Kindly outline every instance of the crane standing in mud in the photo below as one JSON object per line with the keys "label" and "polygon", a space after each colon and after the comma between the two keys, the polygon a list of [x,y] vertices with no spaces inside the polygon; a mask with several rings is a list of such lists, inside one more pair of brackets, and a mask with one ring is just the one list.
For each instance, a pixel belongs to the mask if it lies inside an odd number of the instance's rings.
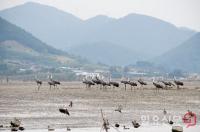
{"label": "crane standing in mud", "polygon": [[129,81],[125,80],[121,80],[121,83],[123,83],[125,87],[125,91],[126,91],[126,87],[128,83],[129,85]]}
{"label": "crane standing in mud", "polygon": [[140,78],[138,81],[140,84],[143,89],[144,84],[145,85],[147,85],[147,83],[145,82]]}
{"label": "crane standing in mud", "polygon": [[83,82],[86,86],[86,88],[90,88],[92,85],[95,85],[95,83],[87,79],[87,77],[85,78],[83,78],[82,84]]}
{"label": "crane standing in mud", "polygon": [[159,91],[159,89],[164,89],[164,86],[160,84],[159,83],[154,81],[154,78],[153,80],[153,84],[156,88],[156,91]]}
{"label": "crane standing in mud", "polygon": [[38,87],[38,91],[39,91],[42,84],[42,81],[36,78],[38,77],[36,75],[35,80],[35,81]]}
{"label": "crane standing in mud", "polygon": [[185,84],[183,82],[176,80],[174,80],[174,82],[177,86],[177,89],[181,88],[179,87],[182,86]]}
{"label": "crane standing in mud", "polygon": [[112,87],[113,85],[113,89],[115,87],[119,87],[119,83],[111,80],[111,77],[109,77],[109,83]]}
{"label": "crane standing in mud", "polygon": [[62,84],[58,81],[52,79],[52,75],[47,77],[51,80],[47,83],[50,85],[50,89],[51,91],[51,86],[54,86],[54,88],[58,86],[56,85],[60,85]]}
{"label": "crane standing in mud", "polygon": [[135,87],[137,86],[137,83],[133,81],[129,81],[129,83],[128,83],[131,87],[131,91],[132,91],[133,86],[135,91]]}

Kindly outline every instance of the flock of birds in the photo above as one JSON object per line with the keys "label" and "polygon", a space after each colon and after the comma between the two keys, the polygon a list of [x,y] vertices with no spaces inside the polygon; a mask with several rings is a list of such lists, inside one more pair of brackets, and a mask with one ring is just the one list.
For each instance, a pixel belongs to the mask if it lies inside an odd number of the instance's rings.
{"label": "flock of birds", "polygon": [[[128,77],[128,79],[123,79],[119,82],[115,81],[111,81],[111,78],[109,78],[109,81],[105,81],[102,76],[97,76],[89,77],[88,79],[87,75],[83,80],[82,83],[86,85],[86,88],[90,88],[92,86],[96,86],[94,85],[100,86],[100,89],[110,87],[116,88],[114,87],[120,87],[120,83],[124,85],[125,90],[127,90],[127,88],[128,84],[131,88],[132,91],[133,87],[135,89],[139,84],[141,89],[145,87],[143,86],[150,85],[142,79],[141,78],[136,81],[130,81]],[[155,86],[156,90],[163,89],[165,89],[176,86],[177,88],[177,89],[184,85],[184,84],[182,81],[176,80],[175,77],[173,81],[160,80],[156,81],[155,80],[154,78],[152,84]],[[49,79],[48,83],[51,90],[52,85],[55,88],[57,88],[57,85],[61,85],[61,83],[59,81],[55,80],[52,79],[52,75],[47,77],[49,78]],[[109,126],[108,120],[105,120],[105,119],[102,114],[103,122],[103,129],[107,131],[109,129],[108,125]],[[68,108],[66,108],[62,107],[64,108],[59,108],[59,112],[67,115],[70,116],[70,114]],[[35,79],[36,84],[37,82],[38,90],[39,90],[42,84],[42,81],[36,78]],[[140,127],[140,125],[135,119],[132,123],[133,127],[136,128]],[[113,110],[120,113],[122,113],[122,106],[120,105],[117,109]],[[167,122],[172,125],[173,123],[172,119]],[[73,105],[72,100],[69,105],[69,107],[72,107]],[[167,112],[164,108],[163,113],[164,115],[168,113]],[[115,127],[119,127],[120,126],[119,124],[115,124]],[[48,125],[48,130],[51,131],[52,131],[50,127]],[[125,130],[126,129],[130,129],[125,126],[123,126]],[[70,131],[70,127],[66,130]]]}
{"label": "flock of birds", "polygon": [[[56,80],[54,80],[52,79],[52,75],[50,76],[48,76],[49,82],[48,80],[48,84],[50,88],[50,91],[52,86],[55,88],[57,88],[58,85],[61,85],[61,82]],[[35,78],[36,85],[37,83],[38,91],[39,91],[41,86],[43,82],[37,78],[37,75]]]}
{"label": "flock of birds", "polygon": [[[122,84],[124,84],[125,90],[127,89],[127,85],[131,86],[131,91],[134,87],[134,90],[139,84],[142,89],[145,85],[148,85],[147,82],[146,82],[142,79],[141,78],[136,81],[130,81],[128,77],[128,79],[124,79],[119,82],[113,81],[112,82],[110,78],[109,77],[109,81],[106,81],[102,78],[104,77],[93,76],[95,77],[87,77],[83,78],[83,79],[82,83],[86,85],[87,88],[90,88],[91,86],[98,85],[100,86],[100,89],[105,88],[111,86],[114,88],[116,87],[120,87],[120,83]],[[162,89],[166,89],[175,86],[178,88],[181,88],[179,87],[184,85],[185,84],[181,81],[177,80],[174,78],[173,82],[169,81],[161,80],[155,81],[155,79],[153,79],[153,83],[152,83],[156,88],[157,90]],[[57,88],[58,85],[61,85],[61,82],[57,80],[53,80],[52,75],[47,77],[49,78],[48,84],[51,90],[52,87]],[[35,76],[35,81],[37,85],[39,91],[43,82],[36,77]]]}
{"label": "flock of birds", "polygon": [[[120,86],[120,83],[124,84],[125,90],[127,89],[127,85],[130,85],[131,87],[131,91],[133,87],[134,87],[134,88],[138,86],[138,83],[143,89],[143,86],[148,85],[147,82],[146,82],[140,78],[139,80],[138,78],[137,82],[135,81],[131,81],[128,79],[119,81],[121,82],[119,83],[120,82],[111,81],[111,79],[108,80],[110,81],[105,81],[101,76],[101,78],[97,76],[93,77],[89,79],[87,78],[89,77],[85,77],[82,82],[83,83],[85,84],[87,88],[91,88],[89,87],[96,85],[100,85],[100,88],[106,88],[108,86],[118,87]],[[169,87],[177,86],[177,88],[181,88],[179,87],[184,85],[184,83],[183,82],[175,79],[174,80],[173,82],[161,80],[157,81],[154,81],[154,78],[153,80],[153,84],[156,88],[157,90],[162,89],[171,88]]]}
{"label": "flock of birds", "polygon": [[[115,88],[116,87],[120,87],[120,83],[124,85],[126,91],[128,85],[131,86],[131,90],[139,85],[142,89],[145,85],[150,85],[142,79],[141,78],[136,81],[131,81],[128,79],[124,79],[119,82],[115,81],[111,81],[111,78],[109,78],[109,81],[105,81],[103,78],[103,77],[98,76],[94,76],[92,77],[85,77],[82,82],[82,83],[86,85],[87,88],[91,88],[90,87],[95,85],[100,86],[100,89],[108,87],[108,86],[111,87]],[[184,84],[182,81],[176,80],[175,77],[173,81],[160,80],[156,81],[155,80],[154,78],[152,84],[154,85],[157,90],[162,89],[171,88],[169,87],[177,86],[177,88],[184,85]],[[52,85],[55,88],[57,88],[57,85],[61,85],[60,81],[54,80],[52,79],[52,75],[48,76],[48,80],[49,78],[48,84],[51,90]],[[109,128],[109,122],[105,118],[103,115],[102,111],[101,110],[103,121],[103,126],[101,127],[107,131]],[[68,108],[66,107],[62,107],[64,108],[59,108],[59,112],[66,115],[70,116],[70,113]],[[13,126],[13,130],[18,130],[23,129],[24,131],[24,128],[19,125],[17,127],[14,125],[18,123],[15,123],[11,122],[11,126]],[[35,81],[38,87],[38,91],[43,83],[43,82],[35,77]],[[136,128],[140,127],[140,124],[135,120],[131,122],[134,128]],[[120,104],[114,111],[121,113],[122,113],[122,107]],[[49,126],[48,125],[48,130],[50,131],[54,131],[54,129]],[[68,106],[71,107],[73,106],[73,102],[71,100],[70,103]],[[168,120],[168,123],[172,125],[173,123],[173,121],[172,120]],[[163,113],[165,116],[167,113],[167,112],[164,108]],[[115,124],[115,127],[119,127],[120,126],[117,122],[117,124]],[[125,129],[130,129],[125,126],[122,127]],[[67,130],[68,131],[72,130],[68,127]]]}

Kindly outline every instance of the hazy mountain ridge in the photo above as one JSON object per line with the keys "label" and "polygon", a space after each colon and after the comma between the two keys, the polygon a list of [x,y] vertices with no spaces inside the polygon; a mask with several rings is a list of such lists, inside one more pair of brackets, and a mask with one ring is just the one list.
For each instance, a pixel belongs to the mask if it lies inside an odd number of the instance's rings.
{"label": "hazy mountain ridge", "polygon": [[1,18],[0,19],[0,55],[1,61],[12,61],[25,62],[35,64],[52,66],[55,65],[63,64],[70,65],[77,64],[80,63],[76,60],[77,58],[71,56],[64,52],[47,45],[36,38],[29,33],[18,27],[12,24]]}
{"label": "hazy mountain ridge", "polygon": [[[102,15],[97,16],[84,21],[76,17],[71,14],[64,12],[52,7],[35,3],[29,2],[29,3],[1,11],[0,16],[13,23],[21,27],[35,36],[44,42],[54,47],[62,49],[66,49],[68,51],[74,51],[75,48],[79,49],[84,46],[92,49],[97,51],[99,49],[93,49],[96,47],[91,45],[91,44],[97,45],[104,41],[107,45],[107,47],[111,47],[110,43],[115,50],[116,51],[121,51],[115,48],[121,47],[126,51],[132,52],[132,54],[128,54],[136,61],[139,57],[143,60],[147,60],[153,58],[162,54],[171,49],[176,47],[183,42],[193,35],[195,32],[191,30],[186,30],[175,26],[169,23],[153,17],[143,15],[135,14],[130,14],[124,17],[117,19],[112,18]],[[118,52],[112,52],[112,56],[119,60],[118,65],[121,65],[126,56],[124,56]],[[83,57],[94,56],[96,55],[89,52],[79,51],[75,52],[71,52],[71,53],[79,55]],[[100,60],[104,61],[101,63],[107,63],[107,58],[104,57]],[[84,45],[89,43],[90,45]],[[118,45],[115,47],[112,45]],[[106,48],[104,44],[105,50]]]}
{"label": "hazy mountain ridge", "polygon": [[[139,56],[138,54],[140,53],[133,52],[133,51],[117,45],[111,44],[113,43],[104,42],[100,42],[98,43],[94,43],[86,44],[79,46],[75,47],[68,52],[73,53],[75,53],[81,56],[87,57],[85,58],[92,61],[92,62],[99,63],[104,63],[108,65],[119,65],[132,64],[141,59],[141,58],[137,57]],[[117,57],[115,56],[118,55]]]}
{"label": "hazy mountain ridge", "polygon": [[175,69],[180,69],[184,71],[200,72],[200,37],[200,33],[196,33],[196,34],[186,41],[179,46],[167,52],[161,56],[157,58],[156,59],[157,63],[164,66],[168,68]]}
{"label": "hazy mountain ridge", "polygon": [[76,39],[71,35],[74,35],[74,30],[82,21],[82,20],[70,14],[49,6],[45,6],[40,4],[38,4],[31,2],[25,3],[27,4],[17,6],[13,8],[8,9],[1,11],[0,16],[12,23],[22,28],[31,33],[39,39],[48,44],[57,48],[60,48],[59,44],[66,44],[71,41],[70,40],[71,38]]}

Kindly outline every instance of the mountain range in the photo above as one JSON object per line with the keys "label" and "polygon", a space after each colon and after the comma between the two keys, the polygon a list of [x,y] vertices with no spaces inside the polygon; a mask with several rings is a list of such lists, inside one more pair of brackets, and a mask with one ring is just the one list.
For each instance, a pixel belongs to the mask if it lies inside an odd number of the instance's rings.
{"label": "mountain range", "polygon": [[158,63],[156,64],[158,64],[171,69],[180,69],[184,71],[193,72],[200,72],[200,33],[197,33],[183,43],[175,48],[169,51],[154,60]]}
{"label": "mountain range", "polygon": [[22,28],[26,31],[29,32],[42,41],[47,44],[52,46],[69,52],[73,54],[82,56],[95,62],[99,62],[111,65],[124,65],[128,64],[133,63],[139,59],[148,60],[161,55],[170,50],[178,46],[185,41],[195,34],[197,32],[184,28],[179,28],[169,23],[159,19],[149,16],[137,14],[130,14],[124,17],[117,19],[101,15],[91,18],[87,20],[82,20],[69,13],[56,9],[56,8],[36,3],[29,2],[15,7],[0,11],[0,16],[12,23]]}
{"label": "mountain range", "polygon": [[31,34],[20,28],[15,25],[12,24],[1,18],[0,19],[0,62],[2,63],[9,64],[13,64],[22,65],[20,66],[26,65],[30,67],[32,65],[39,65],[48,67],[55,66],[63,66],[61,65],[70,66],[76,66],[82,64],[81,59],[75,57],[70,55],[63,51],[54,48],[48,45],[36,38]]}
{"label": "mountain range", "polygon": [[127,48],[125,48],[119,45],[115,45],[111,43],[105,42],[100,42],[98,43],[92,43],[86,44],[79,46],[75,47],[68,52],[71,53],[76,53],[76,55],[83,56],[92,62],[95,63],[95,62],[100,63],[108,64],[112,65],[112,66],[121,64],[123,66],[128,63],[130,64],[134,64],[137,61],[141,60],[143,58],[139,57],[139,53],[133,52]]}

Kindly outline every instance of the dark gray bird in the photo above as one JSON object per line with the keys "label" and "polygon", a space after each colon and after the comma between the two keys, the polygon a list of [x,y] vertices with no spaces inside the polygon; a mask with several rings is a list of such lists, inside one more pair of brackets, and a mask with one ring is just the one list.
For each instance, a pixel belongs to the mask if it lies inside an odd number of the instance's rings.
{"label": "dark gray bird", "polygon": [[140,84],[142,88],[144,85],[146,85],[148,84],[141,79],[139,79],[138,81]]}
{"label": "dark gray bird", "polygon": [[183,86],[185,84],[183,82],[176,80],[174,80],[174,82],[177,86],[178,89],[180,87],[178,86]]}
{"label": "dark gray bird", "polygon": [[154,82],[153,81],[153,85],[158,89],[163,89],[164,87],[164,86],[158,83]]}
{"label": "dark gray bird", "polygon": [[119,128],[121,126],[117,123],[116,122],[115,127]]}
{"label": "dark gray bird", "polygon": [[92,79],[92,83],[93,82],[98,85],[100,85],[100,90],[102,87],[102,85],[104,89],[106,86],[112,86],[108,83],[110,82],[105,82],[104,80],[99,78],[100,77],[94,76],[96,77]]}
{"label": "dark gray bird", "polygon": [[69,116],[70,116],[70,114],[68,110],[69,109],[64,108],[60,108],[59,110],[60,112]]}
{"label": "dark gray bird", "polygon": [[119,87],[119,83],[114,81],[111,81],[111,75],[109,78],[109,84],[113,86],[113,89],[115,87]]}
{"label": "dark gray bird", "polygon": [[14,120],[10,122],[11,127],[20,127],[21,123],[21,121],[19,120],[20,119],[14,118]]}
{"label": "dark gray bird", "polygon": [[111,86],[112,85],[114,87],[119,87],[119,83],[118,82],[111,81],[109,82]]}
{"label": "dark gray bird", "polygon": [[161,82],[166,86],[164,87],[168,87],[175,86],[172,82],[168,81],[166,81],[162,80]]}
{"label": "dark gray bird", "polygon": [[38,87],[38,92],[42,84],[42,81],[38,79],[37,80],[37,76],[35,76],[35,79],[34,79]]}
{"label": "dark gray bird", "polygon": [[51,90],[51,86],[54,86],[55,89],[55,85],[56,86],[54,82],[50,81],[48,83],[50,87]]}
{"label": "dark gray bird", "polygon": [[129,84],[129,81],[125,80],[121,80],[121,83],[125,85],[125,91],[126,89],[126,85]]}
{"label": "dark gray bird", "polygon": [[102,80],[101,85],[102,83],[103,88],[107,88],[105,87],[110,86],[112,85],[108,82],[106,82]]}
{"label": "dark gray bird", "polygon": [[37,85],[41,86],[42,85],[42,81],[37,79],[35,79],[35,81],[37,84]]}
{"label": "dark gray bird", "polygon": [[51,80],[47,83],[50,85],[50,90],[52,85],[53,86],[55,87],[53,88],[58,87],[56,86],[62,84],[58,81],[52,79],[52,75],[50,75],[47,77]]}
{"label": "dark gray bird", "polygon": [[174,123],[171,119],[170,122],[168,119],[168,123],[171,125],[175,124]]}
{"label": "dark gray bird", "polygon": [[137,85],[137,83],[132,81],[129,81],[129,85],[131,86],[131,91],[132,89],[132,87],[136,87]]}
{"label": "dark gray bird", "polygon": [[35,79],[35,81],[38,87],[38,91],[39,91],[42,84],[42,81],[41,81],[37,79]]}
{"label": "dark gray bird", "polygon": [[102,84],[101,83],[101,81],[96,75],[93,79],[92,77],[92,82],[98,85]]}
{"label": "dark gray bird", "polygon": [[165,89],[163,88],[165,87],[157,82],[155,82],[155,78],[153,78],[153,84],[156,88],[157,90],[161,89]]}
{"label": "dark gray bird", "polygon": [[19,128],[20,132],[21,131],[25,130],[25,128],[21,126]]}
{"label": "dark gray bird", "polygon": [[86,87],[90,88],[92,85],[95,85],[95,83],[91,81],[86,78],[84,78],[82,82],[86,85]]}
{"label": "dark gray bird", "polygon": [[137,122],[136,121],[135,119],[133,122],[132,120],[132,126],[133,124],[134,128],[139,128],[140,126],[141,125]]}
{"label": "dark gray bird", "polygon": [[104,88],[107,86],[111,86],[111,84],[110,83],[103,80],[103,75],[101,79],[99,79],[100,83],[103,87]]}
{"label": "dark gray bird", "polygon": [[61,84],[59,81],[51,79],[51,80],[56,86]]}

